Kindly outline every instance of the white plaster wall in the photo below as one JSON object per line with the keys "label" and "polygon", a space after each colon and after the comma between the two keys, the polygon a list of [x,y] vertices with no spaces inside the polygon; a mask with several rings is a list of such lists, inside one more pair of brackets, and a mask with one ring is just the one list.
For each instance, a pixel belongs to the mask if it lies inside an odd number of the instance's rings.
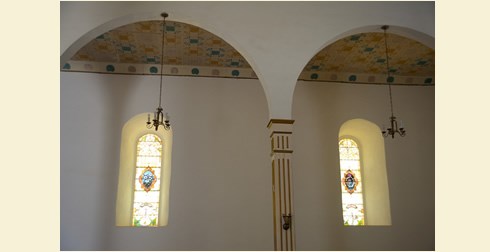
{"label": "white plaster wall", "polygon": [[77,73],[61,73],[61,235],[61,250],[273,250],[272,200],[270,170],[267,103],[262,89],[258,80],[240,80],[182,77],[165,77],[163,105],[170,115],[173,128],[172,178],[170,196],[169,225],[162,228],[131,228],[115,226],[115,209],[119,164],[121,130],[124,123],[136,114],[154,110],[158,102],[158,88],[159,78],[155,76],[131,76]]}
{"label": "white plaster wall", "polygon": [[392,225],[386,226],[344,227],[342,221],[341,197],[340,192],[338,150],[338,135],[340,127],[345,121],[356,118],[363,118],[379,125],[387,124],[390,116],[388,86],[305,82],[299,82],[296,88],[293,107],[294,129],[293,139],[294,143],[293,167],[294,171],[294,200],[297,250],[435,250],[435,244],[435,207],[435,160],[434,87],[412,87],[392,86],[395,115],[402,119],[408,132],[404,138],[398,137],[385,139],[386,156]]}

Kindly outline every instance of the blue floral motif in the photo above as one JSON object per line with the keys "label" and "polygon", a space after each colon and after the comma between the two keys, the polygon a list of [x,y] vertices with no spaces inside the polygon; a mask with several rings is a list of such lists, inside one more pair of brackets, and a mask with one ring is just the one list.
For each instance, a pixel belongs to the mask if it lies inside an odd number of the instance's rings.
{"label": "blue floral motif", "polygon": [[107,65],[106,67],[106,71],[110,72],[114,72],[115,71],[115,67],[112,65]]}
{"label": "blue floral motif", "polygon": [[345,182],[346,185],[349,190],[354,190],[355,188],[356,183],[355,182],[354,175],[349,173],[349,174],[346,175]]}
{"label": "blue floral motif", "polygon": [[151,185],[152,185],[155,178],[154,174],[150,171],[145,171],[143,174],[141,181],[142,184],[148,189],[150,189]]}

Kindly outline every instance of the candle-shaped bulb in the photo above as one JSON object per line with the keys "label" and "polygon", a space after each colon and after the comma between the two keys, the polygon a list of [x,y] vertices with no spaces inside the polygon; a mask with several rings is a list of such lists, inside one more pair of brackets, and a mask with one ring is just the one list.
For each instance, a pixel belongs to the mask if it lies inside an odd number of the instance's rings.
{"label": "candle-shaped bulb", "polygon": [[148,113],[148,120],[146,121],[150,122],[150,113]]}
{"label": "candle-shaped bulb", "polygon": [[166,111],[165,116],[166,120],[170,121],[169,120],[169,116],[167,112]]}
{"label": "candle-shaped bulb", "polygon": [[404,128],[404,125],[402,120],[400,120],[400,128]]}

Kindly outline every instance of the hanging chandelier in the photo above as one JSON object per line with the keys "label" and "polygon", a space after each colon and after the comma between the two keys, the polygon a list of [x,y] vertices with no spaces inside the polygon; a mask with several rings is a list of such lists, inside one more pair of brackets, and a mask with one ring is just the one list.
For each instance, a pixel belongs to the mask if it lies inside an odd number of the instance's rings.
{"label": "hanging chandelier", "polygon": [[400,122],[400,126],[399,128],[398,122],[395,117],[393,111],[392,92],[391,87],[391,83],[393,79],[390,75],[390,69],[389,65],[388,50],[387,37],[386,30],[390,27],[387,25],[385,25],[380,28],[384,30],[385,50],[386,56],[386,60],[387,78],[386,80],[389,88],[389,89],[391,113],[390,120],[390,128],[386,129],[384,125],[383,126],[382,135],[385,137],[391,135],[392,138],[394,138],[396,133],[403,137],[405,136],[406,132],[403,126],[403,122],[401,120]]}
{"label": "hanging chandelier", "polygon": [[161,64],[160,71],[160,88],[159,101],[159,105],[154,113],[153,120],[150,121],[150,114],[148,114],[148,119],[146,123],[147,128],[150,129],[154,127],[156,132],[157,130],[158,132],[158,128],[161,124],[165,130],[169,130],[170,129],[170,125],[168,113],[165,113],[165,118],[163,114],[163,109],[161,106],[162,89],[163,77],[163,73],[164,51],[164,44],[165,27],[166,23],[165,20],[168,16],[168,14],[164,12],[160,15],[163,17],[162,30],[162,37],[161,56],[160,60]]}

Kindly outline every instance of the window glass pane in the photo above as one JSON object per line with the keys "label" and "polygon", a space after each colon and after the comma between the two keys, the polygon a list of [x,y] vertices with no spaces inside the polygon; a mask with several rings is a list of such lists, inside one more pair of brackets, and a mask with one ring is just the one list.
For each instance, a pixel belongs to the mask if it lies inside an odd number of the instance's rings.
{"label": "window glass pane", "polygon": [[357,143],[352,139],[346,138],[339,141],[340,174],[342,197],[342,202],[344,225],[364,225],[364,211],[362,189],[360,158],[360,152]]}
{"label": "window glass pane", "polygon": [[[354,178],[358,180],[360,184],[361,180],[362,182],[361,175],[361,174],[359,170],[355,171],[357,170],[350,170],[350,173],[354,174]],[[345,179],[346,173],[349,173],[349,170],[341,170],[340,175],[340,177],[341,181],[344,177]]]}
{"label": "window glass pane", "polygon": [[[137,168],[136,171],[136,180],[139,180],[139,178],[142,174],[147,168],[146,167],[144,168]],[[161,169],[159,168],[153,168],[151,169],[156,176],[157,177],[157,181],[161,179],[160,175],[161,171]]]}
{"label": "window glass pane", "polygon": [[[145,187],[140,184],[139,180],[135,180],[135,191],[145,191],[144,189]],[[160,181],[162,180],[158,179],[155,183],[152,189],[151,188],[152,193],[154,191],[159,191],[160,187]]]}
{"label": "window glass pane", "polygon": [[357,148],[358,147],[341,147],[341,149],[339,151],[340,155],[341,155],[343,160],[358,160],[359,158],[359,152]]}
{"label": "window glass pane", "polygon": [[147,192],[143,191],[136,191],[134,194],[134,202],[141,202],[158,203],[159,201],[159,191],[151,191]]}
{"label": "window glass pane", "polygon": [[137,149],[138,153],[142,156],[159,156],[161,151],[161,144],[157,142],[140,142],[138,145]]}
{"label": "window glass pane", "polygon": [[363,200],[362,193],[351,193],[353,194],[347,193],[342,193],[342,200],[343,204],[362,204],[363,202]]}
{"label": "window glass pane", "polygon": [[[362,189],[362,184],[360,181],[359,183],[356,187],[355,193],[356,192],[362,193],[363,189],[362,191],[363,187]],[[341,192],[344,193],[348,193],[344,185],[345,184],[341,184]]]}
{"label": "window glass pane", "polygon": [[[142,186],[139,180],[140,175],[141,177],[142,172],[146,170],[146,168],[137,168],[136,170],[135,189],[137,191],[144,191],[144,186]],[[161,175],[160,177],[161,170],[160,168],[156,168],[152,170],[154,171],[154,175],[155,174],[157,179],[151,191],[158,191],[160,188]]]}
{"label": "window glass pane", "polygon": [[154,167],[161,167],[161,157],[159,156],[154,156],[156,157],[150,156],[138,156],[136,167],[145,167],[149,166]]}
{"label": "window glass pane", "polygon": [[359,160],[340,160],[341,168],[341,170],[345,171],[348,170],[360,170],[360,164]]}
{"label": "window glass pane", "polygon": [[350,204],[348,205],[344,205],[343,207],[344,225],[364,225],[364,209],[362,204]]}
{"label": "window glass pane", "polygon": [[158,214],[160,189],[161,173],[162,145],[161,139],[157,136],[153,134],[147,134],[140,138],[137,144],[137,154],[135,170],[133,209],[133,217],[132,226],[158,226]]}
{"label": "window glass pane", "polygon": [[139,202],[135,202],[134,204],[133,213],[133,226],[156,226],[158,222],[158,203]]}

